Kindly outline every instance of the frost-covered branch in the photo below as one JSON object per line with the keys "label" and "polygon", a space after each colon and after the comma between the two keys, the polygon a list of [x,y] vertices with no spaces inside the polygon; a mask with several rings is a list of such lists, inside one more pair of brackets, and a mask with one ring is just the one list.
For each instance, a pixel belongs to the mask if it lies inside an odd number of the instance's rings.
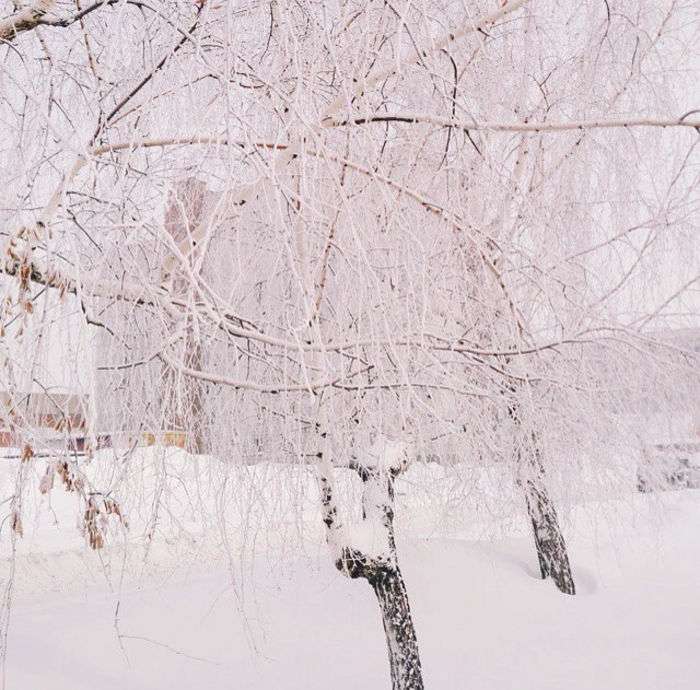
{"label": "frost-covered branch", "polygon": [[356,115],[345,118],[337,117],[326,119],[323,123],[328,127],[342,127],[375,123],[424,124],[460,129],[466,131],[485,131],[527,133],[551,133],[600,129],[622,129],[643,127],[662,128],[684,127],[700,129],[700,118],[690,116],[700,111],[693,110],[678,118],[658,117],[637,117],[610,119],[597,119],[562,122],[553,121],[507,122],[468,122],[426,113],[404,113],[360,116]]}
{"label": "frost-covered branch", "polygon": [[527,0],[511,0],[510,2],[506,2],[496,11],[476,19],[466,18],[459,27],[433,41],[430,45],[419,50],[418,54],[408,59],[393,61],[370,76],[354,79],[355,85],[349,94],[342,94],[331,103],[325,110],[323,120],[334,116],[342,107],[371,90],[392,75],[413,64],[418,64],[429,56],[447,48],[468,34],[481,32],[490,27],[509,14],[519,9],[526,4]]}
{"label": "frost-covered branch", "polygon": [[38,0],[38,2],[27,6],[20,9],[13,14],[0,19],[0,41],[12,41],[21,33],[35,29],[41,22],[44,17],[51,9],[56,0]]}

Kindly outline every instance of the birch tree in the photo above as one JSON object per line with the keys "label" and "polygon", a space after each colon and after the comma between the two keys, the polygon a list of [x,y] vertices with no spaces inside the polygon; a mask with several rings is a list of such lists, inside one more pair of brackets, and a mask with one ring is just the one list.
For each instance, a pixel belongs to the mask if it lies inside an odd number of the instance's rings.
{"label": "birch tree", "polygon": [[[564,487],[585,455],[603,475],[609,449],[630,443],[642,417],[625,414],[649,384],[672,400],[697,384],[696,355],[656,337],[660,326],[692,322],[698,311],[698,111],[684,90],[693,77],[693,5],[621,0],[565,6],[549,2],[378,4],[374,2],[271,4],[258,6],[122,2],[78,6],[48,3],[9,9],[0,23],[2,46],[4,301],[2,346],[14,433],[34,452],[31,418],[19,412],[27,385],[52,385],[37,369],[41,336],[73,328],[100,333],[93,362],[75,357],[67,364],[73,384],[95,400],[87,433],[98,446],[98,419],[108,418],[109,433],[160,432],[175,427],[190,435],[190,449],[243,465],[253,457],[310,467],[319,484],[319,513],[335,565],[346,577],[367,579],[377,599],[387,639],[393,689],[423,688],[418,641],[396,548],[394,486],[408,466],[430,458],[442,465],[500,464],[512,478],[533,528],[541,574],[572,595],[575,586],[552,487]],[[358,515],[343,515],[336,478],[349,469],[361,484]],[[27,469],[22,466],[11,511],[19,519]],[[70,486],[81,471],[71,465]]]}

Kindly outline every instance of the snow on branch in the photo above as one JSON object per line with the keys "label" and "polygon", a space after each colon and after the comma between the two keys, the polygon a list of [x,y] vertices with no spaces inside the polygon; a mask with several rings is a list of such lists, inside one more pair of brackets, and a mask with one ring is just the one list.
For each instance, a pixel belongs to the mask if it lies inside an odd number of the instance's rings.
{"label": "snow on branch", "polygon": [[[25,273],[28,281],[72,295],[83,295],[122,302],[141,307],[160,308],[174,315],[183,314],[189,309],[193,309],[196,316],[220,329],[228,335],[289,351],[304,352],[326,351],[340,353],[368,346],[413,347],[436,352],[450,352],[478,356],[517,357],[530,355],[568,345],[580,345],[588,342],[585,331],[550,341],[522,348],[488,348],[442,334],[419,332],[390,339],[365,338],[337,341],[330,340],[322,344],[289,340],[267,334],[254,325],[247,327],[243,326],[244,319],[231,313],[219,311],[203,302],[190,306],[183,300],[168,294],[165,289],[147,291],[142,287],[123,282],[119,284],[103,280],[75,280],[54,267],[43,271],[35,262],[25,267],[16,258],[0,266],[0,274],[15,277]],[[453,386],[438,386],[434,384],[385,382],[373,385],[354,386],[348,384],[348,380],[368,369],[332,379],[289,386],[266,386],[231,379],[217,374],[193,370],[169,359],[170,365],[189,376],[235,388],[244,388],[272,393],[315,390],[325,387],[353,390],[369,388],[393,388],[407,385],[455,390]]]}
{"label": "snow on branch", "polygon": [[183,36],[185,40],[192,41],[191,35],[179,27],[166,15],[147,3],[136,0],[99,0],[69,16],[52,19],[46,18],[56,0],[40,0],[34,4],[21,9],[9,16],[0,20],[0,41],[12,41],[20,34],[42,26],[57,28],[66,28],[82,20],[88,15],[99,9],[120,4],[132,6],[142,11],[148,10],[170,25]]}
{"label": "snow on branch", "polygon": [[402,113],[383,115],[354,116],[343,119],[339,118],[327,118],[323,124],[328,127],[342,127],[365,124],[394,122],[404,124],[431,124],[442,127],[452,127],[463,130],[513,132],[553,133],[557,132],[646,127],[664,128],[677,127],[686,127],[700,129],[700,117],[690,118],[700,110],[693,110],[678,118],[646,117],[607,119],[577,120],[568,122],[468,122],[430,114],[410,113]]}
{"label": "snow on branch", "polygon": [[0,41],[12,41],[21,33],[32,30],[40,24],[42,19],[54,4],[54,0],[39,0],[35,3],[19,10],[13,14],[0,20]]}
{"label": "snow on branch", "polygon": [[169,365],[181,373],[189,377],[242,390],[249,390],[263,393],[278,394],[288,392],[308,392],[312,393],[323,388],[334,387],[340,383],[372,370],[373,365],[369,365],[361,370],[353,372],[334,378],[295,384],[271,385],[266,385],[250,381],[236,380],[211,372],[206,372],[193,369],[182,364],[163,352],[159,356]]}
{"label": "snow on branch", "polygon": [[475,20],[465,20],[461,27],[445,35],[440,39],[432,43],[430,48],[422,49],[418,56],[402,61],[394,61],[369,78],[356,80],[356,85],[349,94],[342,94],[335,99],[326,110],[326,118],[331,117],[342,108],[344,104],[349,103],[403,68],[420,62],[430,54],[439,52],[463,37],[471,33],[482,32],[488,27],[493,25],[507,15],[523,6],[527,0],[514,0],[506,3],[495,12]]}

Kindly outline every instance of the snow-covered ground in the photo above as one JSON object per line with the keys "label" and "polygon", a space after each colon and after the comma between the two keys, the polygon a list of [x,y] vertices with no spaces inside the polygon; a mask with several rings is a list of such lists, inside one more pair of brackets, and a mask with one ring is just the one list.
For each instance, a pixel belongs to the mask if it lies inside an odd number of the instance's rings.
{"label": "snow-covered ground", "polygon": [[[227,689],[342,690],[389,687],[384,637],[376,601],[367,582],[346,580],[332,567],[313,508],[311,483],[283,467],[257,467],[255,487],[265,486],[265,476],[276,488],[248,514],[232,498],[245,487],[239,476],[233,487],[208,484],[204,475],[178,498],[182,476],[166,472],[169,497],[148,551],[141,536],[152,520],[151,508],[159,481],[131,479],[130,533],[112,532],[114,545],[97,553],[85,548],[75,528],[75,497],[55,486],[49,511],[47,498],[37,500],[17,547],[6,665],[6,690],[158,690]],[[522,690],[691,690],[700,684],[700,490],[639,495],[569,507],[564,516],[579,594],[568,598],[537,577],[536,556],[519,516],[501,517],[493,504],[479,514],[468,511],[462,525],[446,523],[417,491],[410,492],[410,474],[399,496],[400,556],[412,602],[427,689]],[[9,576],[7,529],[3,529],[2,578]],[[221,526],[214,517],[217,498],[228,523]],[[10,465],[3,465],[3,497],[11,480]],[[246,534],[223,549],[224,535]],[[297,515],[300,496],[306,501],[308,514]],[[454,496],[442,504],[456,506],[460,497]],[[282,483],[279,473],[291,472]]]}

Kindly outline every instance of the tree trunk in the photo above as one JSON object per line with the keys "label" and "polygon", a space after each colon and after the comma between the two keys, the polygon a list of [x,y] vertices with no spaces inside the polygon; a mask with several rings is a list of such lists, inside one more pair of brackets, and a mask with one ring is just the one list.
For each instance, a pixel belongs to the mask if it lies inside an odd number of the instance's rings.
{"label": "tree trunk", "polygon": [[[411,614],[406,586],[397,560],[393,524],[394,479],[400,470],[386,471],[355,466],[363,482],[363,520],[378,520],[386,532],[387,553],[368,554],[349,546],[344,546],[336,563],[337,569],[350,578],[365,578],[371,586],[379,603],[387,645],[391,676],[392,690],[423,690],[422,671],[416,634]],[[338,513],[333,501],[331,485],[327,478],[322,478],[322,499],[325,523],[330,534],[338,535],[342,529],[338,521]]]}
{"label": "tree trunk", "polygon": [[[198,228],[205,218],[208,190],[205,183],[193,177],[179,179],[170,194],[164,221],[165,230],[185,256],[191,260],[196,257],[197,245],[195,238]],[[168,389],[171,393],[165,413],[166,420],[175,430],[183,432],[186,451],[201,455],[206,452],[204,432],[204,383],[195,379],[188,379],[184,390],[176,381]],[[202,369],[203,355],[192,318],[188,316],[182,357],[183,365],[198,371]],[[162,278],[172,280],[172,289],[175,294],[185,295],[190,288],[189,281],[170,256]],[[172,371],[171,379],[177,375]]]}
{"label": "tree trunk", "polygon": [[[541,448],[536,431],[529,433],[523,429],[519,403],[513,399],[508,407],[509,416],[513,420],[516,432],[517,483],[523,489],[525,501],[532,528],[542,579],[551,578],[562,593],[575,595],[575,586],[565,541],[554,504],[549,494],[545,480],[546,474],[541,454]],[[510,392],[515,393],[516,389],[512,387]]]}
{"label": "tree trunk", "polygon": [[422,690],[423,686],[421,665],[416,634],[411,615],[407,592],[400,568],[396,565],[393,569],[387,568],[382,570],[374,577],[368,580],[374,591],[380,606],[387,643],[392,683],[392,690]]}
{"label": "tree trunk", "polygon": [[526,505],[532,526],[542,579],[550,577],[562,593],[575,595],[575,586],[566,545],[560,526],[556,510],[547,490],[544,468],[538,451],[535,447],[530,469],[525,479],[519,483],[524,490]]}
{"label": "tree trunk", "polygon": [[387,644],[392,686],[392,690],[423,690],[421,665],[416,634],[411,614],[407,591],[401,571],[395,559],[378,559],[370,557],[354,549],[345,548],[341,558],[336,563],[336,567],[342,572],[352,578],[365,578],[371,586],[379,603]]}

